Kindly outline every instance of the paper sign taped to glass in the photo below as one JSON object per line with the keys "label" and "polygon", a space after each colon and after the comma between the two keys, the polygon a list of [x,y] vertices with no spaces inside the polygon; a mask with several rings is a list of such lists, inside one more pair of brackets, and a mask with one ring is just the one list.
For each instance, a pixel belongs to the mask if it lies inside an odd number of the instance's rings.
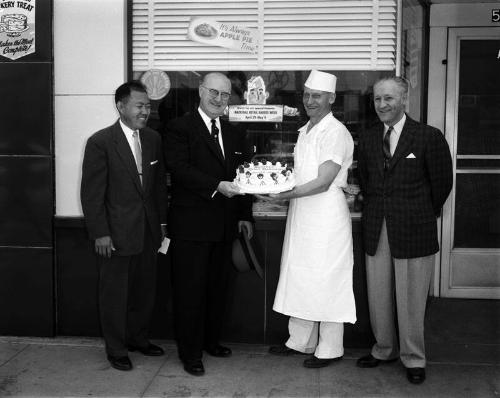
{"label": "paper sign taped to glass", "polygon": [[15,60],[35,52],[35,6],[36,0],[31,0],[27,1],[0,1],[0,55],[9,59]]}
{"label": "paper sign taped to glass", "polygon": [[158,253],[164,254],[168,254],[167,253],[170,243],[170,239],[166,237],[164,237],[161,244],[160,248],[158,249]]}
{"label": "paper sign taped to glass", "polygon": [[188,38],[193,41],[204,44],[221,47],[237,51],[255,54],[257,53],[259,38],[257,30],[228,22],[218,22],[209,18],[197,17],[192,19],[188,28]]}
{"label": "paper sign taped to glass", "polygon": [[246,101],[246,105],[231,105],[228,107],[229,121],[234,122],[283,122],[283,115],[290,116],[294,116],[298,115],[297,109],[282,105],[272,105],[266,104],[269,95],[264,80],[261,76],[252,76],[247,82],[247,89],[244,93],[244,98]]}

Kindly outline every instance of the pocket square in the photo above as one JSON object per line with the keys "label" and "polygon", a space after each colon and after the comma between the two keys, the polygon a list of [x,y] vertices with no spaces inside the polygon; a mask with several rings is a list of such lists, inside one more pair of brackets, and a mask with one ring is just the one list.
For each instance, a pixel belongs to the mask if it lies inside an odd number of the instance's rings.
{"label": "pocket square", "polygon": [[153,160],[155,161],[150,162],[150,165],[154,165],[154,164],[158,163],[158,160]]}
{"label": "pocket square", "polygon": [[240,155],[243,153],[241,152],[234,152],[235,155]]}
{"label": "pocket square", "polygon": [[410,159],[414,159],[417,157],[412,153],[411,153],[405,158]]}

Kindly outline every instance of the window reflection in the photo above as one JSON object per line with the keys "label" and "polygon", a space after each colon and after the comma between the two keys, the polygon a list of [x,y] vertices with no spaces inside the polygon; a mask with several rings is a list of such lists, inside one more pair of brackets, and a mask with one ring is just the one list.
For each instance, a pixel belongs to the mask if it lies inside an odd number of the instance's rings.
{"label": "window reflection", "polygon": [[454,248],[500,248],[500,175],[496,174],[474,174],[458,174],[456,181],[455,218],[454,243]]}
{"label": "window reflection", "polygon": [[[232,92],[229,101],[230,105],[246,104],[244,93],[247,89],[247,81],[253,76],[262,76],[269,94],[266,103],[286,106],[299,109],[298,116],[284,116],[283,121],[278,123],[258,122],[243,123],[251,143],[255,148],[255,158],[283,162],[293,166],[293,150],[298,134],[298,129],[308,121],[302,102],[303,85],[310,71],[231,71],[226,73],[232,83]],[[324,71],[337,75],[336,100],[332,107],[333,115],[343,123],[351,133],[356,145],[358,137],[377,119],[372,103],[372,86],[376,80],[390,72],[336,71]],[[200,79],[207,72],[194,71],[190,72],[168,72],[172,87],[166,97],[158,101],[152,101],[152,109],[149,126],[161,133],[165,124],[170,120],[196,110],[199,102],[198,86]],[[256,209],[262,212],[283,213],[287,209],[282,207],[264,208],[264,204],[257,204]],[[357,184],[356,161],[356,149],[355,149],[353,166],[348,179],[348,184]],[[347,200],[352,211],[360,211],[360,205],[354,195],[348,195]],[[134,74],[135,79],[140,78],[141,72]]]}
{"label": "window reflection", "polygon": [[[497,91],[500,86],[500,77],[498,71],[498,61],[496,55],[500,46],[500,40],[463,40],[460,45],[460,68],[458,124],[458,148],[457,153],[461,155],[495,155],[500,153],[500,136],[498,132],[500,128],[500,96]],[[469,78],[474,75],[474,79]]]}

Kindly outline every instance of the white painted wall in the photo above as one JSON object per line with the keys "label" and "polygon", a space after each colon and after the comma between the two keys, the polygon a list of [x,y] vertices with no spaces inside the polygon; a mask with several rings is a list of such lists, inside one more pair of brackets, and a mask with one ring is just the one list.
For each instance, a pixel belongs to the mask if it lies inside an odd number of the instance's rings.
{"label": "white painted wall", "polygon": [[84,148],[87,138],[96,131],[113,123],[119,117],[114,104],[114,90],[126,80],[127,49],[126,44],[126,0],[54,0],[54,35],[55,151],[56,216],[81,216],[80,193],[81,167]]}

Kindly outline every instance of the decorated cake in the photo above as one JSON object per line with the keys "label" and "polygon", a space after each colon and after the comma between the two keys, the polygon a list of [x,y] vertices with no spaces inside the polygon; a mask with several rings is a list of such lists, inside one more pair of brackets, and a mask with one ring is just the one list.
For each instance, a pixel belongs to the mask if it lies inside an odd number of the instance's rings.
{"label": "decorated cake", "polygon": [[27,16],[22,14],[8,14],[1,17],[1,24],[5,27],[7,32],[21,32],[28,29],[27,22]]}
{"label": "decorated cake", "polygon": [[258,194],[266,194],[283,192],[292,189],[295,185],[295,180],[292,168],[288,167],[286,163],[283,165],[279,162],[272,163],[268,161],[262,160],[240,165],[236,171],[236,177],[233,182],[245,193]]}

